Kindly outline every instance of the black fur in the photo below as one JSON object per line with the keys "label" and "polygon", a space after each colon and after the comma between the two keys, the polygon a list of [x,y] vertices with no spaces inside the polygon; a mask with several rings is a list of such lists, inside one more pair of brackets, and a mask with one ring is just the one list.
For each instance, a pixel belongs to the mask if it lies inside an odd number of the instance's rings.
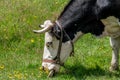
{"label": "black fur", "polygon": [[[97,36],[101,35],[104,30],[104,25],[100,20],[110,16],[114,16],[120,19],[120,1],[118,0],[71,0],[68,4],[64,9],[60,16],[59,15],[58,20],[59,22],[66,32],[70,37],[72,39],[74,39],[76,33],[80,31],[84,33],[90,33]],[[58,36],[60,36],[60,29],[59,29],[57,24],[53,25],[57,27],[54,27],[53,29],[54,33]],[[63,42],[68,41],[68,38],[67,40],[65,36],[64,37]]]}

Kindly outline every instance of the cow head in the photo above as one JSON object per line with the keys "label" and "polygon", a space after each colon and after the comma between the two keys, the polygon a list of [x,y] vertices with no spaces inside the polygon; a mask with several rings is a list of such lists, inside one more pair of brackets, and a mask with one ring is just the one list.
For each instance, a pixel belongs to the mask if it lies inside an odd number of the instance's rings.
{"label": "cow head", "polygon": [[[44,29],[40,30],[34,30],[35,33],[45,33],[45,43],[44,48],[43,59],[42,66],[45,70],[46,69],[50,71],[53,71],[54,69],[54,72],[58,72],[60,68],[60,64],[57,64],[56,61],[55,57],[56,59],[58,49],[59,43],[60,40],[54,35],[52,30],[55,26],[56,27],[50,20],[46,20],[43,25],[40,26]],[[63,64],[70,54],[72,50],[72,47],[70,41],[68,41],[60,43],[62,44],[61,48],[60,59],[60,63]]]}

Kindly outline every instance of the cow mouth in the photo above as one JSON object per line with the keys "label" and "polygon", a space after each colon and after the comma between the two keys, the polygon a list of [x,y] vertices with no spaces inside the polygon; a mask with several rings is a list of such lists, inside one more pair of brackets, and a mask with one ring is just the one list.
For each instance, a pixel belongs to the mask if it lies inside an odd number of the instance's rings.
{"label": "cow mouth", "polygon": [[48,77],[52,77],[55,76],[56,71],[53,69],[49,70],[49,69],[43,66],[40,68],[46,72],[48,72]]}
{"label": "cow mouth", "polygon": [[47,72],[48,76],[48,77],[52,77],[56,74],[55,73],[59,72],[60,68],[60,65],[52,63],[48,63],[44,62],[42,63],[42,67],[41,67],[43,71]]}
{"label": "cow mouth", "polygon": [[53,77],[55,74],[55,70],[51,70],[48,75],[48,77]]}

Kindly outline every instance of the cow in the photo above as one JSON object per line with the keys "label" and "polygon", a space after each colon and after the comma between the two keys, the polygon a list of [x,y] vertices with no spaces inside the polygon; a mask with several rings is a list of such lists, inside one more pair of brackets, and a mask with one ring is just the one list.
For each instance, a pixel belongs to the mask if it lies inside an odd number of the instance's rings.
{"label": "cow", "polygon": [[56,20],[52,22],[51,20],[46,20],[43,25],[40,26],[44,29],[40,30],[34,30],[35,33],[45,33],[45,43],[44,50],[43,59],[42,63],[43,69],[47,69],[50,71],[49,76],[49,77],[53,76],[54,73],[59,72],[61,64],[62,65],[63,65],[67,58],[74,53],[74,44],[77,40],[78,39],[85,34],[90,33],[95,36],[100,37],[109,36],[110,38],[110,43],[112,47],[113,52],[112,53],[112,57],[110,69],[111,71],[114,70],[118,70],[119,68],[119,57],[120,39],[120,1],[118,0],[70,0]]}

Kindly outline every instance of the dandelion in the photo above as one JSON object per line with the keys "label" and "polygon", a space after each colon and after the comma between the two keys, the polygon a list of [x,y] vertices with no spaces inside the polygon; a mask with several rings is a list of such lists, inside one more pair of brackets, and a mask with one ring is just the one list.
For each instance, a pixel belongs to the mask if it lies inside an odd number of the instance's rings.
{"label": "dandelion", "polygon": [[[49,70],[46,68],[44,68],[46,74],[49,74]],[[39,68],[41,72],[40,72],[42,75],[43,68],[41,67]]]}
{"label": "dandelion", "polygon": [[56,4],[58,4],[57,0],[55,3]]}
{"label": "dandelion", "polygon": [[41,72],[43,69],[43,67],[38,68],[40,69]]}
{"label": "dandelion", "polygon": [[60,2],[57,0],[55,2],[55,4],[58,4]]}
{"label": "dandelion", "polygon": [[49,70],[46,70],[46,74],[49,74]]}
{"label": "dandelion", "polygon": [[6,67],[3,65],[2,65],[0,66],[0,70],[2,70]]}
{"label": "dandelion", "polygon": [[31,43],[34,43],[35,42],[34,39],[31,39]]}
{"label": "dandelion", "polygon": [[19,79],[22,79],[23,75],[20,73],[18,74],[14,74],[15,77]]}
{"label": "dandelion", "polygon": [[8,74],[8,78],[10,79],[15,78],[11,75],[13,74]]}
{"label": "dandelion", "polygon": [[14,71],[14,73],[9,75],[9,79],[11,77],[18,79],[22,79],[25,78],[23,74],[18,71]]}

